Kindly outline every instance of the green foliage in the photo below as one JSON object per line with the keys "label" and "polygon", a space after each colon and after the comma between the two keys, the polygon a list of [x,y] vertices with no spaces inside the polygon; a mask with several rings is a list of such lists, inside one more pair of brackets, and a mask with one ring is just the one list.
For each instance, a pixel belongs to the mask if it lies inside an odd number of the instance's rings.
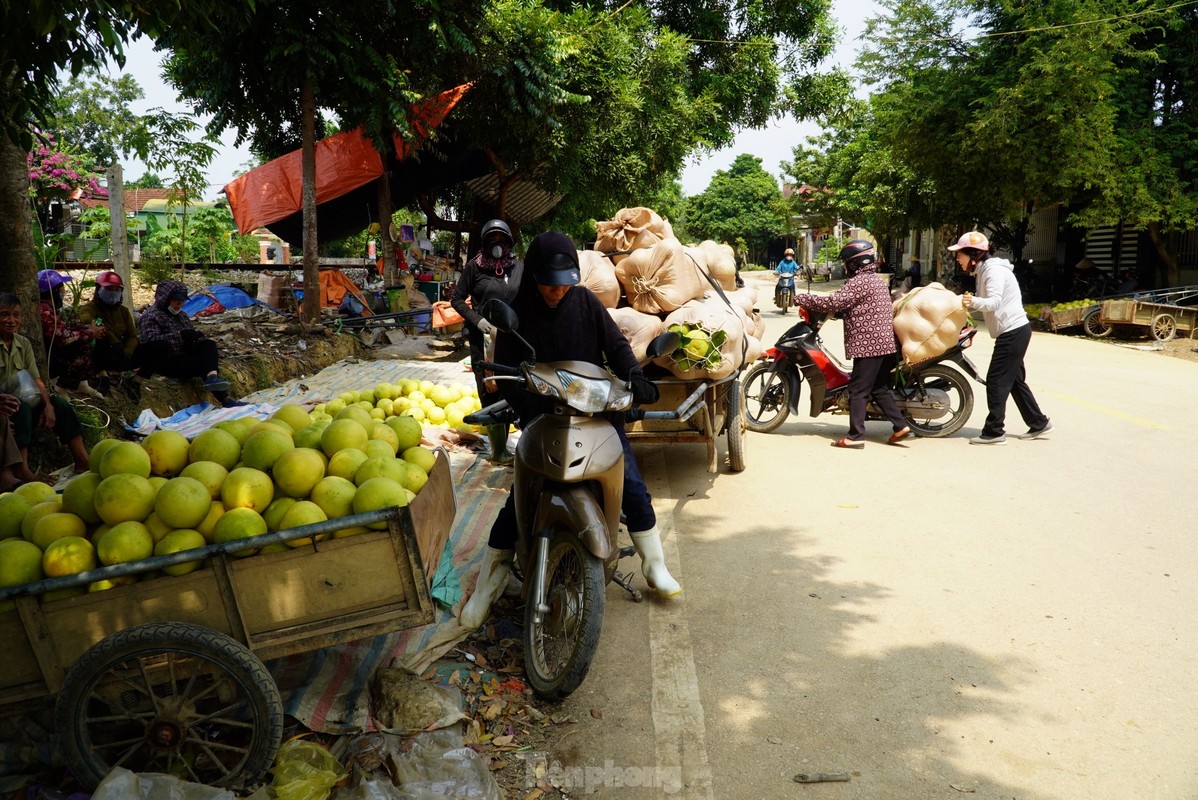
{"label": "green foliage", "polygon": [[137,133],[141,123],[139,117],[129,110],[131,105],[145,96],[143,90],[131,75],[112,77],[93,67],[88,67],[79,75],[70,77],[53,97],[48,114],[48,125],[60,141],[70,142],[73,146],[88,154],[94,163],[104,165],[115,163],[119,157],[129,153],[129,142]]}
{"label": "green foliage", "polygon": [[166,188],[166,180],[150,169],[137,179],[132,181],[127,181],[123,184],[126,189],[137,189]]}
{"label": "green foliage", "polygon": [[176,271],[170,260],[163,255],[152,252],[148,253],[143,246],[143,256],[136,271],[141,279],[142,283],[155,286],[162,281],[176,278]]}
{"label": "green foliage", "polygon": [[763,169],[761,158],[748,154],[740,154],[726,170],[717,170],[705,192],[688,199],[686,218],[688,231],[696,238],[730,242],[742,240],[750,253],[764,251],[768,243],[786,230],[786,218],[780,211],[784,209],[777,180]]}

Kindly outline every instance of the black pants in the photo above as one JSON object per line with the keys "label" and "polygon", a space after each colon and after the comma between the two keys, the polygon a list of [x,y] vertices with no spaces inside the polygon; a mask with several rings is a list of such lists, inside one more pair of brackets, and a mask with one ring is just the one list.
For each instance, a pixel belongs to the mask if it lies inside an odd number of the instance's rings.
{"label": "black pants", "polygon": [[[82,434],[82,426],[73,408],[67,400],[56,395],[51,395],[51,402],[55,415],[54,433],[64,445]],[[34,430],[41,416],[41,406],[36,409],[22,400],[20,409],[11,416],[13,435],[19,448],[29,448],[32,442]]]}
{"label": "black pants", "polygon": [[1002,334],[996,339],[986,378],[986,388],[988,413],[981,435],[987,439],[1004,435],[1007,397],[1013,398],[1025,424],[1032,430],[1042,429],[1048,422],[1048,417],[1042,413],[1025,379],[1024,359],[1032,336],[1031,325],[1025,325]]}
{"label": "black pants", "polygon": [[123,344],[114,344],[103,339],[98,339],[95,343],[92,358],[93,365],[96,370],[123,372],[132,368],[132,359],[126,358]]}
{"label": "black pants", "polygon": [[873,399],[893,425],[894,431],[902,430],[907,424],[890,391],[890,374],[896,364],[896,353],[882,356],[854,358],[849,385],[850,405],[850,417],[848,439],[852,441],[863,441],[865,437],[865,425],[869,398]]}
{"label": "black pants", "polygon": [[139,344],[134,354],[134,363],[139,369],[142,376],[148,378],[158,374],[173,378],[203,378],[218,368],[218,353],[216,343],[210,339],[199,338],[194,341],[185,343],[181,349],[175,349],[170,343],[162,341],[144,342]]}

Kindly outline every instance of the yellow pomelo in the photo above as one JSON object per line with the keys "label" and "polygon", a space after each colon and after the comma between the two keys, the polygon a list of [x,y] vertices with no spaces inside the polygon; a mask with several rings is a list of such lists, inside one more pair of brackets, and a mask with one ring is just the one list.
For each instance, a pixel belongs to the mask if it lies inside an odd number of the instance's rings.
{"label": "yellow pomelo", "polygon": [[244,416],[232,421],[234,427],[230,428],[230,432],[232,432],[238,440],[239,444],[243,444],[246,439],[262,420],[252,416]]}
{"label": "yellow pomelo", "polygon": [[368,459],[367,455],[362,449],[352,448],[347,448],[338,451],[331,456],[326,471],[326,475],[340,477],[352,481],[355,474],[360,465]]}
{"label": "yellow pomelo", "polygon": [[22,539],[11,538],[0,541],[0,587],[6,588],[25,584],[40,580],[44,577],[42,570],[42,552],[34,543]]}
{"label": "yellow pomelo", "polygon": [[352,481],[342,477],[330,475],[319,481],[310,493],[309,499],[322,509],[328,519],[333,519],[350,515],[353,511],[353,498],[357,490],[356,486]]}
{"label": "yellow pomelo", "polygon": [[[283,514],[280,530],[288,530],[328,520],[326,514],[314,502],[303,500],[296,503]],[[328,538],[328,534],[321,534],[314,537],[303,537],[298,539],[288,540],[285,544],[291,547],[298,547],[312,544],[314,538],[319,542]]]}
{"label": "yellow pomelo", "polygon": [[129,474],[116,474],[101,481],[94,494],[94,501],[97,513],[104,522],[111,525],[127,521],[142,521],[153,511],[155,492],[152,485],[146,478]]}
{"label": "yellow pomelo", "polygon": [[121,442],[123,440],[111,438],[106,438],[98,441],[92,448],[89,454],[89,459],[90,471],[99,473],[100,463],[104,454],[112,447]]}
{"label": "yellow pomelo", "polygon": [[[382,477],[377,477],[366,481],[359,486],[354,496],[353,505],[354,514],[358,514],[396,506],[407,506],[407,493],[402,485],[390,479]],[[383,530],[387,528],[387,522],[383,521],[368,525],[372,529]]]}
{"label": "yellow pomelo", "polygon": [[[219,543],[235,541],[267,533],[268,529],[265,521],[259,513],[249,508],[242,507],[230,509],[219,519],[214,527],[213,536],[214,543]],[[253,555],[255,550],[251,548],[232,552],[232,555],[240,557]]]}
{"label": "yellow pomelo", "polygon": [[294,431],[285,421],[272,419],[259,421],[249,428],[247,438],[243,442],[243,449],[246,442],[256,434],[265,431],[272,431],[284,434],[290,439]]}
{"label": "yellow pomelo", "polygon": [[[143,522],[156,544],[168,534],[176,528],[166,523],[155,513],[151,513]],[[100,540],[93,537],[93,542],[98,545]]]}
{"label": "yellow pomelo", "polygon": [[333,534],[333,538],[337,539],[359,534],[364,533],[370,533],[371,529],[364,526],[355,526],[335,531]]}
{"label": "yellow pomelo", "polygon": [[152,475],[147,479],[155,491],[155,497],[157,497],[157,493],[166,483],[169,479],[163,476],[158,476]]}
{"label": "yellow pomelo", "polygon": [[439,425],[444,424],[447,420],[446,412],[441,407],[434,406],[426,410],[426,415],[429,422],[435,425]]}
{"label": "yellow pomelo", "polygon": [[346,408],[334,415],[334,422],[346,419],[350,419],[359,423],[364,429],[368,430],[373,420],[368,410],[357,405],[345,407]]}
{"label": "yellow pomelo", "polygon": [[360,487],[368,480],[381,477],[390,479],[401,485],[405,484],[408,474],[408,470],[401,461],[393,456],[369,458],[360,466],[355,474],[354,481],[356,485]]}
{"label": "yellow pomelo", "polygon": [[321,449],[320,439],[325,426],[321,425],[317,423],[313,423],[301,429],[297,430],[293,436],[293,441],[296,448],[307,448],[317,450]]}
{"label": "yellow pomelo", "polygon": [[440,384],[435,386],[432,392],[429,396],[439,407],[443,408],[458,399],[459,395],[455,394],[449,386]]}
{"label": "yellow pomelo", "polygon": [[271,418],[273,420],[281,420],[287,424],[293,431],[297,431],[311,424],[312,420],[309,412],[300,406],[292,404],[288,404],[280,407]]}
{"label": "yellow pomelo", "polygon": [[35,505],[32,501],[15,493],[11,493],[0,498],[0,541],[21,536],[21,523],[24,516]]}
{"label": "yellow pomelo", "polygon": [[357,402],[359,395],[357,391],[350,391],[346,392],[343,392],[338,395],[338,399],[346,406],[352,405],[352,404]]}
{"label": "yellow pomelo", "polygon": [[392,406],[392,413],[397,416],[412,407],[411,401],[406,397],[399,397],[394,400]]}
{"label": "yellow pomelo", "polygon": [[56,493],[53,487],[43,482],[34,481],[20,485],[12,493],[24,498],[34,505],[56,496]]}
{"label": "yellow pomelo", "polygon": [[283,453],[292,450],[295,446],[290,434],[277,430],[261,428],[256,432],[252,432],[245,442],[242,449],[242,461],[245,466],[265,472],[270,471],[276,461]]}
{"label": "yellow pomelo", "polygon": [[338,451],[348,448],[364,449],[366,443],[369,439],[366,426],[350,418],[340,418],[333,421],[323,431],[321,439],[321,447],[324,453],[331,458]]}
{"label": "yellow pomelo", "polygon": [[274,532],[282,529],[280,525],[283,516],[299,499],[292,497],[279,497],[273,501],[262,514],[269,531]]}
{"label": "yellow pomelo", "polygon": [[370,441],[382,441],[389,444],[392,456],[398,452],[399,444],[399,438],[397,433],[388,425],[385,422],[376,420],[369,430],[369,435]]}
{"label": "yellow pomelo", "polygon": [[396,458],[396,452],[391,444],[382,440],[372,439],[366,443],[364,451],[369,458]]}
{"label": "yellow pomelo", "polygon": [[192,529],[205,518],[210,508],[212,499],[207,486],[195,478],[180,476],[169,480],[158,492],[155,501],[155,514],[165,523],[173,529]]}
{"label": "yellow pomelo", "polygon": [[286,543],[280,542],[275,542],[275,543],[267,545],[258,549],[258,555],[264,555],[272,553],[287,552],[291,550]]}
{"label": "yellow pomelo", "polygon": [[102,591],[106,591],[115,588],[136,583],[138,579],[137,575],[130,574],[91,582],[87,586],[87,592],[92,593]]}
{"label": "yellow pomelo", "polygon": [[193,463],[201,461],[213,461],[228,470],[233,468],[240,458],[241,446],[238,440],[233,434],[218,428],[210,428],[198,434],[192,441],[189,450],[189,461]]}
{"label": "yellow pomelo", "polygon": [[96,546],[95,550],[100,562],[107,566],[143,560],[153,555],[154,538],[145,524],[135,521],[127,521],[112,526]]}
{"label": "yellow pomelo", "polygon": [[215,500],[219,498],[221,487],[228,474],[227,468],[215,462],[209,461],[199,461],[189,464],[179,475],[183,477],[189,477],[197,480],[207,488],[211,499]]}
{"label": "yellow pomelo", "polygon": [[282,454],[275,463],[272,472],[275,484],[282,493],[292,497],[303,498],[307,497],[317,483],[325,476],[326,460],[322,452],[305,448],[296,448]]}
{"label": "yellow pomelo", "polygon": [[427,482],[428,476],[420,467],[407,461],[403,461],[407,468],[407,475],[406,479],[403,483],[405,487],[414,493],[418,493],[424,486]]}
{"label": "yellow pomelo", "polygon": [[239,443],[243,443],[248,429],[241,424],[242,418],[230,420],[223,420],[214,424],[212,427],[218,429],[226,431],[235,437]]}
{"label": "yellow pomelo", "polygon": [[404,412],[401,416],[405,416],[413,418],[419,423],[425,422],[425,412],[420,406],[413,406]]}
{"label": "yellow pomelo", "polygon": [[35,524],[30,541],[44,551],[50,543],[61,538],[70,537],[87,538],[87,527],[85,522],[75,514],[61,512],[43,515]]}
{"label": "yellow pomelo", "polygon": [[426,399],[426,395],[418,389],[417,389],[407,394],[407,397],[410,403],[414,406],[420,404]]}
{"label": "yellow pomelo", "polygon": [[404,460],[416,465],[424,471],[426,475],[432,470],[436,460],[436,456],[434,452],[423,447],[417,446],[402,451],[402,456]]}
{"label": "yellow pomelo", "polygon": [[21,522],[21,535],[28,541],[33,541],[35,526],[42,517],[51,514],[63,512],[63,506],[61,498],[56,495],[32,506],[25,514]]}
{"label": "yellow pomelo", "polygon": [[453,428],[458,429],[463,425],[464,416],[471,412],[462,410],[462,408],[456,404],[453,404],[445,410],[446,417],[445,421],[448,426]]}
{"label": "yellow pomelo", "polygon": [[[179,529],[171,532],[154,546],[154,556],[168,555],[205,546],[207,542],[204,536],[194,529]],[[200,559],[162,568],[163,572],[169,575],[177,576],[189,573],[199,568],[202,563]]]}
{"label": "yellow pomelo", "polygon": [[419,391],[427,397],[430,395],[435,388],[436,384],[428,379],[419,381]]}
{"label": "yellow pomelo", "polygon": [[386,398],[376,401],[376,408],[384,413],[384,418],[393,414],[394,412],[394,404],[392,400],[388,398]]}
{"label": "yellow pomelo", "polygon": [[405,396],[410,395],[413,391],[417,391],[419,387],[419,381],[408,378],[406,379],[401,379],[399,384],[402,388],[402,392]]}
{"label": "yellow pomelo", "polygon": [[374,410],[374,406],[372,401],[361,400],[353,405],[365,411],[369,414]]}
{"label": "yellow pomelo", "polygon": [[89,537],[93,544],[93,545],[97,545],[100,540],[107,531],[112,527],[104,522],[96,527]]}
{"label": "yellow pomelo", "polygon": [[419,445],[422,435],[421,424],[411,416],[397,416],[386,423],[397,435],[397,445],[396,452],[402,452],[411,447]]}
{"label": "yellow pomelo", "polygon": [[230,472],[223,484],[221,491],[221,500],[226,510],[226,515],[234,509],[243,508],[252,510],[260,514],[274,498],[274,486],[270,476],[259,470],[247,467],[241,467]]}
{"label": "yellow pomelo", "polygon": [[358,391],[358,403],[366,402],[372,404],[377,400],[376,396],[372,388]]}
{"label": "yellow pomelo", "polygon": [[387,415],[382,408],[372,408],[369,413],[372,419],[377,422],[381,422],[384,421]]}
{"label": "yellow pomelo", "polygon": [[176,431],[166,430],[157,430],[147,436],[141,445],[148,455],[150,460],[151,474],[164,477],[175,477],[188,463],[190,443],[184,436]]}
{"label": "yellow pomelo", "polygon": [[385,383],[380,383],[375,386],[373,391],[376,403],[381,400],[395,397],[395,390],[393,385]]}
{"label": "yellow pomelo", "polygon": [[212,534],[216,523],[225,512],[225,508],[223,504],[220,500],[213,500],[208,513],[205,518],[195,529],[205,537],[208,541],[212,541]]}
{"label": "yellow pomelo", "polygon": [[132,442],[120,441],[108,449],[101,458],[99,472],[105,478],[118,474],[128,474],[148,478],[150,474],[151,467],[149,455],[141,446]]}
{"label": "yellow pomelo", "polygon": [[323,412],[333,416],[338,413],[346,407],[346,402],[340,398],[336,398],[326,403]]}
{"label": "yellow pomelo", "polygon": [[42,553],[42,571],[47,578],[68,576],[80,573],[97,567],[96,549],[87,539],[80,537],[66,537],[52,542]]}

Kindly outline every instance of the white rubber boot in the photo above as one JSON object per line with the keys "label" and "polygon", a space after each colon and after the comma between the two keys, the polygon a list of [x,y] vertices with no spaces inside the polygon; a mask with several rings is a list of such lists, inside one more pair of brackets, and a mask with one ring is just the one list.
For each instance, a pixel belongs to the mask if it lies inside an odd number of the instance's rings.
{"label": "white rubber boot", "polygon": [[471,596],[460,612],[460,622],[463,627],[473,630],[479,628],[487,619],[492,603],[502,594],[511,571],[515,550],[500,550],[488,546],[485,553],[478,580]]}
{"label": "white rubber boot", "polygon": [[683,587],[671,576],[665,563],[659,531],[655,526],[649,530],[641,532],[630,532],[631,539],[642,560],[641,570],[650,588],[654,589],[660,596],[669,597],[680,594]]}

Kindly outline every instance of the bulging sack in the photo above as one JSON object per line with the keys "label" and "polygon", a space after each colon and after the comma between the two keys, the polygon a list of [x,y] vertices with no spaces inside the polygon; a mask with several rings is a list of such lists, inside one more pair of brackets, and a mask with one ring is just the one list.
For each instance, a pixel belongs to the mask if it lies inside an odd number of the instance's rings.
{"label": "bulging sack", "polygon": [[581,284],[594,293],[603,305],[609,309],[614,308],[618,305],[621,292],[620,284],[616,277],[614,265],[609,258],[594,250],[583,250],[578,252],[580,268]]}
{"label": "bulging sack", "polygon": [[667,316],[664,322],[665,330],[678,332],[681,340],[679,349],[654,361],[669,370],[678,378],[689,380],[717,379],[725,377],[760,355],[761,349],[759,342],[748,333],[749,320],[739,308],[727,304],[719,297],[688,303]]}
{"label": "bulging sack", "polygon": [[961,303],[961,298],[941,284],[935,282],[915,289],[894,302],[894,328],[902,347],[903,363],[910,365],[941,355],[956,343],[967,318],[967,314]]}
{"label": "bulging sack", "polygon": [[698,245],[698,249],[706,254],[706,264],[705,271],[726,291],[736,290],[736,257],[733,249],[729,244],[715,242],[714,240],[705,240]]}
{"label": "bulging sack", "polygon": [[[673,238],[672,226],[653,210],[645,207],[622,208],[609,220],[596,223],[597,237],[595,249],[602,253],[611,253],[651,247],[663,240]],[[618,264],[628,255],[612,255],[613,263]]]}
{"label": "bulging sack", "polygon": [[638,362],[645,359],[648,345],[656,336],[663,332],[664,328],[662,321],[659,317],[640,312],[630,307],[608,308],[609,313],[622,333],[629,342],[633,353]]}
{"label": "bulging sack", "polygon": [[669,313],[690,301],[701,297],[709,285],[697,266],[685,253],[677,239],[666,239],[650,248],[637,250],[615,266],[615,275],[624,289],[629,305],[641,312],[651,314]]}

